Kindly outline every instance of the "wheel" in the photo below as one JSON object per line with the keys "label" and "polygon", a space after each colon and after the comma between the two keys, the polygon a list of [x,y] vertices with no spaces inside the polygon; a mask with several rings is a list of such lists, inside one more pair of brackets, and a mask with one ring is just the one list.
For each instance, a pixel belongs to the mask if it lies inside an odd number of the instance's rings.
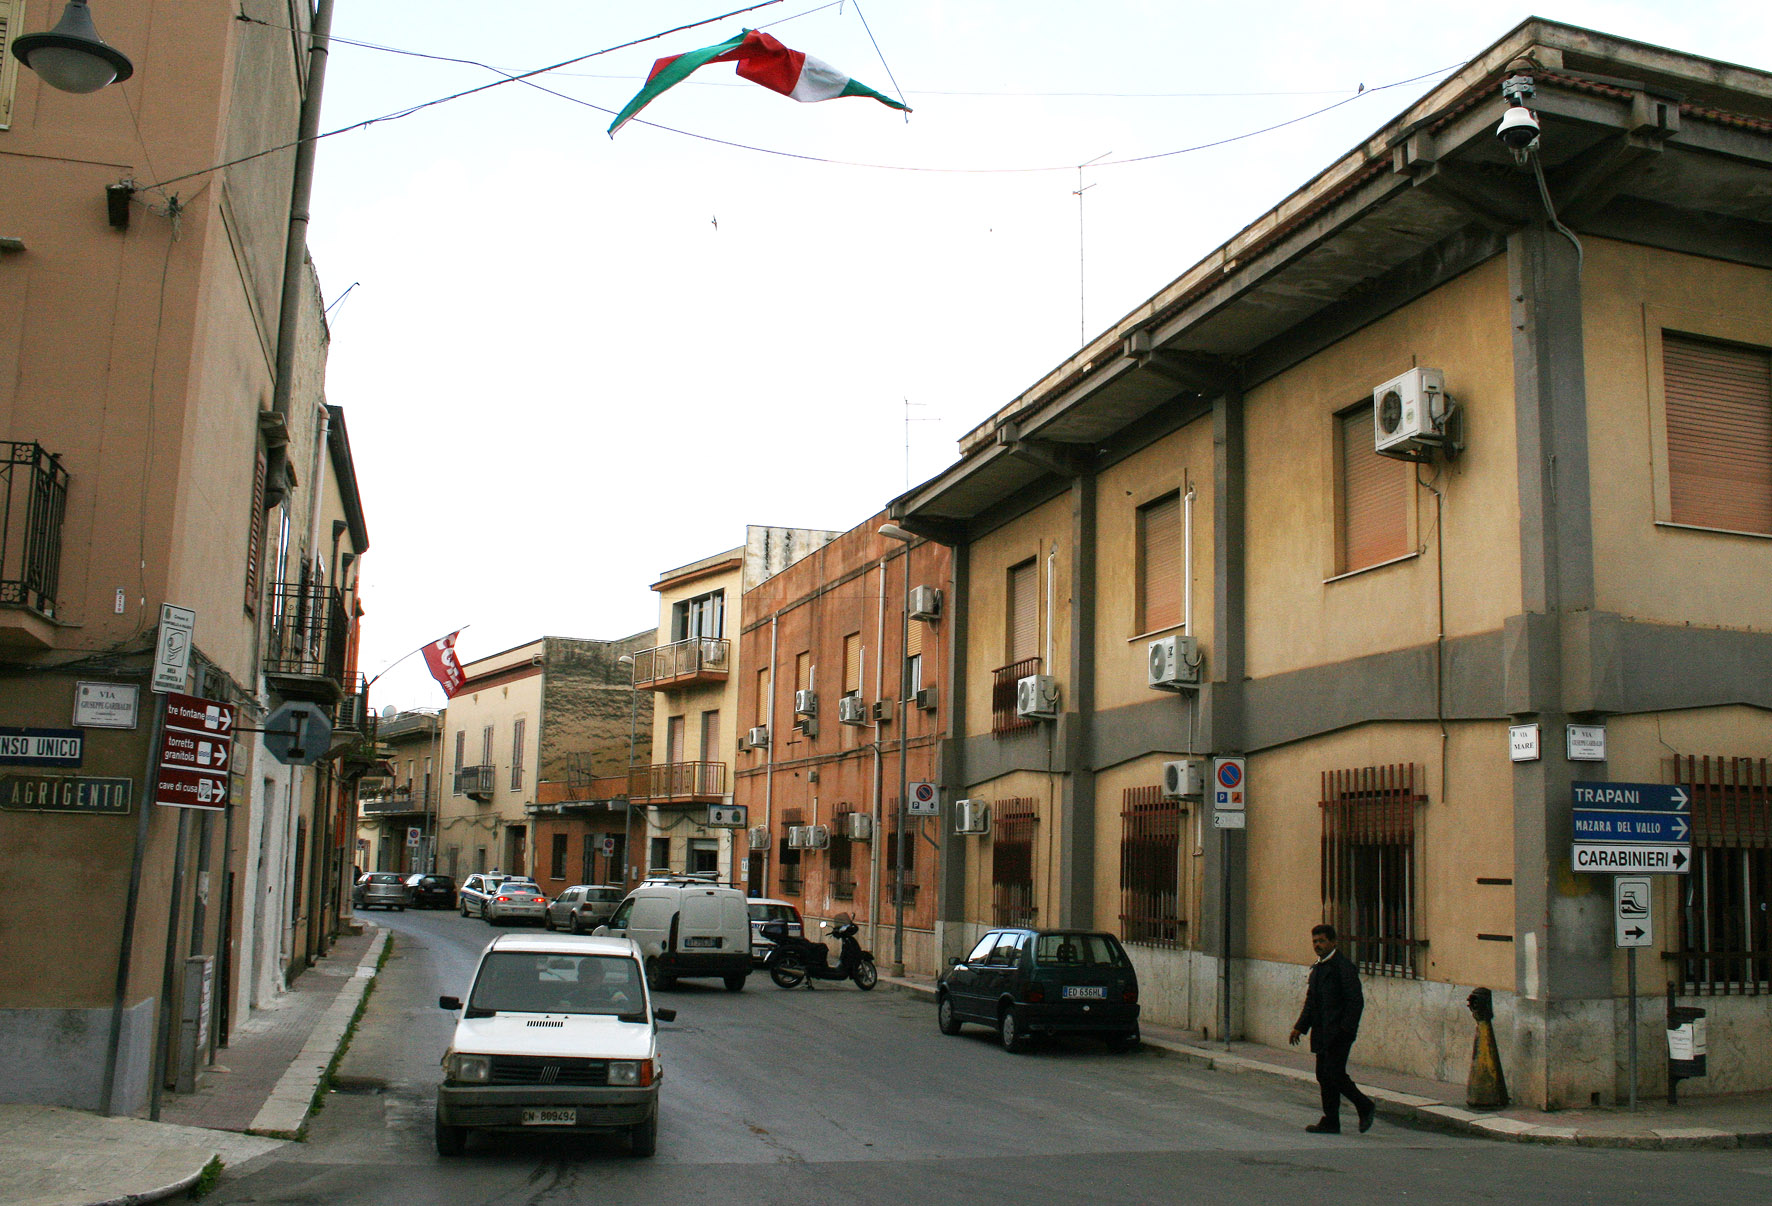
{"label": "wheel", "polygon": [[1109,1052],[1122,1053],[1134,1050],[1140,1045],[1140,1034],[1136,1028],[1122,1033],[1109,1035],[1104,1039]]}
{"label": "wheel", "polygon": [[569,930],[571,934],[580,935],[584,933],[580,916],[577,912],[573,912],[569,919]]}
{"label": "wheel", "polygon": [[402,905],[398,905],[400,906],[395,906],[396,910],[403,913],[405,910],[406,906]]}
{"label": "wheel", "polygon": [[663,989],[675,981],[663,974],[656,956],[647,956],[644,965],[644,973],[649,987],[655,991]]}
{"label": "wheel", "polygon": [[730,992],[741,992],[744,988],[748,976],[740,974],[726,976],[723,981],[725,989]]}
{"label": "wheel", "polygon": [[864,991],[871,991],[876,985],[878,981],[877,969],[871,960],[862,960],[853,971],[851,978],[858,988]]}
{"label": "wheel", "polygon": [[465,900],[460,902],[460,916],[465,919],[470,916],[467,904]]}
{"label": "wheel", "polygon": [[632,1154],[637,1157],[650,1157],[655,1154],[657,1143],[657,1117],[656,1113],[645,1121],[629,1128],[629,1141]]}
{"label": "wheel", "polygon": [[942,1034],[951,1036],[958,1035],[961,1031],[963,1024],[955,1013],[951,999],[948,995],[943,994],[938,1001],[938,1025]]}
{"label": "wheel", "polygon": [[1004,1009],[1000,1023],[1000,1037],[1003,1048],[1010,1053],[1017,1054],[1026,1053],[1030,1044],[1030,1034],[1020,1026],[1020,1020],[1013,1005]]}
{"label": "wheel", "polygon": [[544,910],[542,921],[542,926],[545,932],[551,932],[555,930],[555,926],[551,914],[551,910]]}
{"label": "wheel", "polygon": [[799,986],[806,978],[804,967],[795,955],[778,954],[772,958],[769,968],[770,979],[779,987],[789,989]]}
{"label": "wheel", "polygon": [[435,1123],[435,1144],[438,1154],[443,1157],[457,1157],[464,1153],[467,1130],[463,1127],[447,1125],[443,1123],[439,1114]]}

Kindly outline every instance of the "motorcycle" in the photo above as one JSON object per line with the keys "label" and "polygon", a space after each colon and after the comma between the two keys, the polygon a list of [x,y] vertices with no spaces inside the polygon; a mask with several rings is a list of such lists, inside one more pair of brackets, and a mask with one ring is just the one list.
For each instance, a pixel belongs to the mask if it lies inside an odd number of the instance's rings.
{"label": "motorcycle", "polygon": [[[830,933],[841,941],[841,951],[836,964],[830,964],[828,948],[824,942],[791,936],[784,921],[772,921],[762,927],[762,933],[776,945],[764,965],[774,983],[784,989],[797,987],[803,984],[811,990],[814,980],[852,980],[859,989],[867,991],[875,987],[878,977],[872,953],[862,948],[857,940],[858,926],[852,921],[844,919]],[[822,922],[820,928],[830,928],[830,922]]]}

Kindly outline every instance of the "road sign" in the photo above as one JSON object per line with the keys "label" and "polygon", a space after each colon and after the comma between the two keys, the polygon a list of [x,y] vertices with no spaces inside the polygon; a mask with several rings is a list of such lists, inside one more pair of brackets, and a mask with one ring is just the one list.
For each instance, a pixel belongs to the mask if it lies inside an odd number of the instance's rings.
{"label": "road sign", "polygon": [[320,760],[328,752],[332,731],[331,723],[316,703],[293,701],[280,705],[266,720],[263,733],[265,747],[278,761],[286,765],[310,765]]}
{"label": "road sign", "polygon": [[1536,761],[1540,759],[1540,729],[1537,723],[1510,726],[1509,735],[1510,759],[1515,762]]}
{"label": "road sign", "polygon": [[1213,802],[1216,810],[1242,811],[1246,805],[1245,772],[1245,759],[1238,757],[1225,757],[1213,759]]}
{"label": "road sign", "polygon": [[192,609],[162,604],[151,689],[156,693],[183,692],[188,677],[196,613]]}
{"label": "road sign", "polygon": [[406,843],[407,847],[417,847],[420,843],[422,835],[422,829],[418,827],[411,827],[407,828]]}
{"label": "road sign", "polygon": [[23,728],[0,726],[0,765],[80,767],[83,759],[83,733],[77,729]]}
{"label": "road sign", "polygon": [[0,774],[0,809],[17,811],[64,812],[98,814],[127,814],[130,810],[131,779],[125,778],[101,778],[22,773],[18,774]]}
{"label": "road sign", "polygon": [[1673,874],[1687,874],[1691,859],[1689,845],[1654,845],[1626,842],[1614,844],[1575,844],[1572,849],[1572,864],[1575,871],[1585,873],[1612,873],[1627,872]]}
{"label": "road sign", "polygon": [[934,782],[919,781],[908,783],[907,798],[907,814],[912,815],[939,815],[939,802],[937,786]]}
{"label": "road sign", "polygon": [[93,681],[78,681],[76,685],[75,704],[73,722],[76,726],[133,729],[137,727],[139,689],[138,685]]}
{"label": "road sign", "polygon": [[202,770],[214,773],[225,773],[231,761],[231,739],[222,736],[201,734],[179,729],[168,728],[163,739],[161,764],[167,767]]}
{"label": "road sign", "polygon": [[707,825],[711,827],[734,828],[744,828],[747,823],[747,806],[725,805],[710,805],[708,811]]}
{"label": "road sign", "polygon": [[1566,758],[1571,761],[1606,761],[1606,729],[1604,725],[1589,725],[1567,724],[1566,729]]}
{"label": "road sign", "polygon": [[1690,844],[1689,795],[1678,785],[1624,782],[1608,783],[1575,781],[1572,785],[1573,866],[1576,871],[1678,874],[1687,872],[1691,858]]}
{"label": "road sign", "polygon": [[1687,844],[1692,829],[1685,813],[1617,812],[1577,809],[1574,815],[1574,836],[1577,843],[1613,843],[1629,841],[1656,844]]}
{"label": "road sign", "polygon": [[1619,876],[1614,879],[1615,925],[1615,946],[1619,948],[1650,947],[1654,942],[1651,906],[1651,880],[1645,876]]}
{"label": "road sign", "polygon": [[186,807],[222,810],[227,807],[228,789],[228,778],[191,771],[161,768],[157,773],[156,804],[171,807]]}
{"label": "road sign", "polygon": [[234,708],[225,702],[173,692],[166,695],[162,736],[158,752],[154,803],[161,806],[225,810],[230,792],[229,770],[232,762],[232,736],[237,718]]}
{"label": "road sign", "polygon": [[1576,809],[1592,809],[1661,812],[1685,812],[1689,810],[1689,797],[1683,788],[1677,785],[1626,782],[1608,783],[1575,781],[1572,785],[1573,803]]}

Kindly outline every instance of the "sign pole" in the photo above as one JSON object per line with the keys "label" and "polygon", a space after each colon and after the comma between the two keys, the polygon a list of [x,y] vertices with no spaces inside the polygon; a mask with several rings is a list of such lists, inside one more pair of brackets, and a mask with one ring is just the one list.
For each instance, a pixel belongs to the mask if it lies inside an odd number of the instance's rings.
{"label": "sign pole", "polygon": [[1629,1011],[1629,1054],[1630,1088],[1629,1109],[1634,1112],[1638,1107],[1638,1025],[1637,947],[1627,947]]}
{"label": "sign pole", "polygon": [[157,774],[165,708],[165,695],[156,693],[151,738],[147,745],[141,788],[136,801],[138,820],[129,880],[121,926],[121,934],[102,1092],[102,1108],[107,1115],[122,1113],[115,1106],[114,1098],[121,1025],[133,953],[133,942],[153,794]]}

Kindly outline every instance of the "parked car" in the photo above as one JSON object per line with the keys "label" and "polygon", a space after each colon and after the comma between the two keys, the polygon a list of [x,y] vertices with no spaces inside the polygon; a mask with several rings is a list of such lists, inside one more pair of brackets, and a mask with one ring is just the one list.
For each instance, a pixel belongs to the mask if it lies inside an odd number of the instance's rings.
{"label": "parked car", "polygon": [[505,925],[517,922],[545,923],[548,901],[538,890],[521,882],[506,880],[484,906],[485,921],[493,925]]}
{"label": "parked car", "polygon": [[752,963],[762,967],[775,945],[763,934],[763,927],[769,922],[780,921],[786,924],[788,935],[797,938],[804,937],[803,920],[798,908],[790,902],[771,898],[752,898],[746,903],[752,935],[751,939]]}
{"label": "parked car", "polygon": [[577,885],[564,890],[548,906],[543,926],[548,929],[564,928],[573,933],[586,933],[608,920],[625,896],[624,889],[618,886],[594,885]]}
{"label": "parked car", "polygon": [[742,991],[751,968],[750,931],[744,896],[738,889],[710,884],[695,876],[650,879],[627,896],[606,924],[597,928],[596,933],[631,938],[640,948],[651,986],[669,989],[679,977],[720,977],[728,991]]}
{"label": "parked car", "polygon": [[413,908],[433,908],[450,909],[455,906],[456,892],[454,878],[448,875],[419,873],[408,877],[406,881],[409,902]]}
{"label": "parked car", "polygon": [[496,872],[471,874],[462,883],[457,894],[459,909],[463,917],[474,916],[485,918],[485,905],[509,876]]}
{"label": "parked car", "polygon": [[404,879],[400,874],[391,872],[370,872],[362,875],[352,887],[353,906],[360,908],[380,907],[404,911],[408,901]]}
{"label": "parked car", "polygon": [[967,1021],[996,1028],[1006,1051],[1025,1052],[1033,1036],[1089,1032],[1103,1037],[1112,1050],[1127,1050],[1139,1041],[1138,985],[1135,969],[1120,942],[1112,934],[1081,931],[1011,928],[988,931],[963,961],[957,962],[940,977],[937,987],[938,1025],[943,1034],[956,1035]]}
{"label": "parked car", "polygon": [[638,948],[626,940],[502,934],[483,951],[466,1004],[452,995],[439,998],[439,1007],[462,1012],[443,1062],[445,1078],[436,1095],[435,1142],[440,1156],[460,1156],[469,1131],[544,1132],[625,1131],[634,1156],[652,1156],[656,1150],[660,1069],[656,1021],[674,1021],[675,1010],[653,1008]]}

